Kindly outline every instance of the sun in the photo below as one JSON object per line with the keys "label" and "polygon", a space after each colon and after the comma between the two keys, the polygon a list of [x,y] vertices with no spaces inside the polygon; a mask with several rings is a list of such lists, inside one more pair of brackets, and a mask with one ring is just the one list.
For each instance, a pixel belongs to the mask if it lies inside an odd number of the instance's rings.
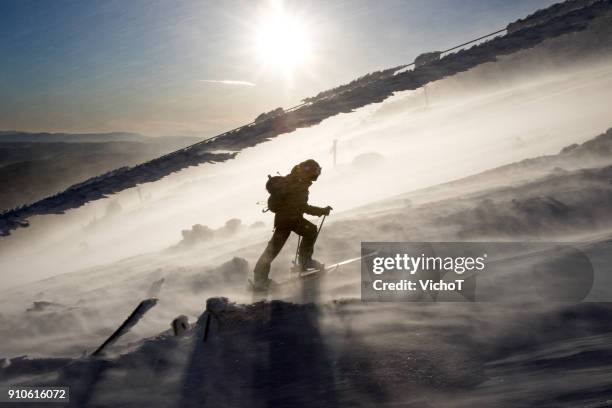
{"label": "sun", "polygon": [[255,37],[255,51],[260,61],[265,67],[280,70],[286,73],[290,73],[300,66],[304,66],[308,61],[311,55],[311,42],[306,28],[298,16],[289,14],[281,7],[277,7],[261,18],[257,26]]}

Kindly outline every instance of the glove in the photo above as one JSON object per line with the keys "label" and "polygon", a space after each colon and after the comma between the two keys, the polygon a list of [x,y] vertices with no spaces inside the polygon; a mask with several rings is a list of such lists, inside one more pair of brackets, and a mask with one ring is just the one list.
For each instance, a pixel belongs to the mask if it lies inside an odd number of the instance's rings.
{"label": "glove", "polygon": [[322,215],[328,216],[329,215],[331,210],[333,209],[332,207],[328,205],[328,206],[322,209]]}

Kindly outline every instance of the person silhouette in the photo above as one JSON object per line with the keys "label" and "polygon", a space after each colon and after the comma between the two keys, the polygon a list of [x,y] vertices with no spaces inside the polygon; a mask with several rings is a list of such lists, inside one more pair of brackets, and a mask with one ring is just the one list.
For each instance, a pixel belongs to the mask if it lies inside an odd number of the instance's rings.
{"label": "person silhouette", "polygon": [[254,290],[267,291],[271,284],[275,283],[268,278],[272,262],[281,250],[292,232],[301,236],[301,242],[298,251],[298,260],[301,270],[314,269],[320,269],[323,265],[312,258],[317,232],[316,225],[305,219],[304,214],[318,216],[329,215],[332,206],[320,207],[308,205],[309,188],[318,178],[321,173],[321,167],[315,160],[309,159],[294,166],[289,175],[283,176],[270,177],[266,187],[271,194],[268,203],[268,208],[275,213],[273,235],[257,262],[254,269]]}

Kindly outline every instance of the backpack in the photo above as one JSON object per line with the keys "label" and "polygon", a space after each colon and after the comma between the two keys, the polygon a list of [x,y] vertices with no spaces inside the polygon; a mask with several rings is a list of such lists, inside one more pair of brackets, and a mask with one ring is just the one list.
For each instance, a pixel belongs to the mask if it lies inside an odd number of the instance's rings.
{"label": "backpack", "polygon": [[268,175],[268,179],[265,186],[267,191],[270,195],[267,202],[268,210],[274,213],[278,212],[282,206],[284,200],[287,193],[289,183],[285,176],[272,176]]}

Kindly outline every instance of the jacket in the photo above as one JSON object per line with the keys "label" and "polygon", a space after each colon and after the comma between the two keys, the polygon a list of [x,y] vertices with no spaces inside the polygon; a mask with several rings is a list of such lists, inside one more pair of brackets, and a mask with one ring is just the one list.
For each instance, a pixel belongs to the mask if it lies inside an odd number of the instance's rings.
{"label": "jacket", "polygon": [[283,199],[275,216],[275,225],[277,225],[278,221],[285,220],[302,218],[304,213],[311,215],[318,216],[325,214],[325,209],[320,207],[314,206],[308,204],[309,188],[312,184],[312,182],[295,174],[291,174],[287,176],[288,178],[288,185],[286,189],[286,193],[283,195]]}

